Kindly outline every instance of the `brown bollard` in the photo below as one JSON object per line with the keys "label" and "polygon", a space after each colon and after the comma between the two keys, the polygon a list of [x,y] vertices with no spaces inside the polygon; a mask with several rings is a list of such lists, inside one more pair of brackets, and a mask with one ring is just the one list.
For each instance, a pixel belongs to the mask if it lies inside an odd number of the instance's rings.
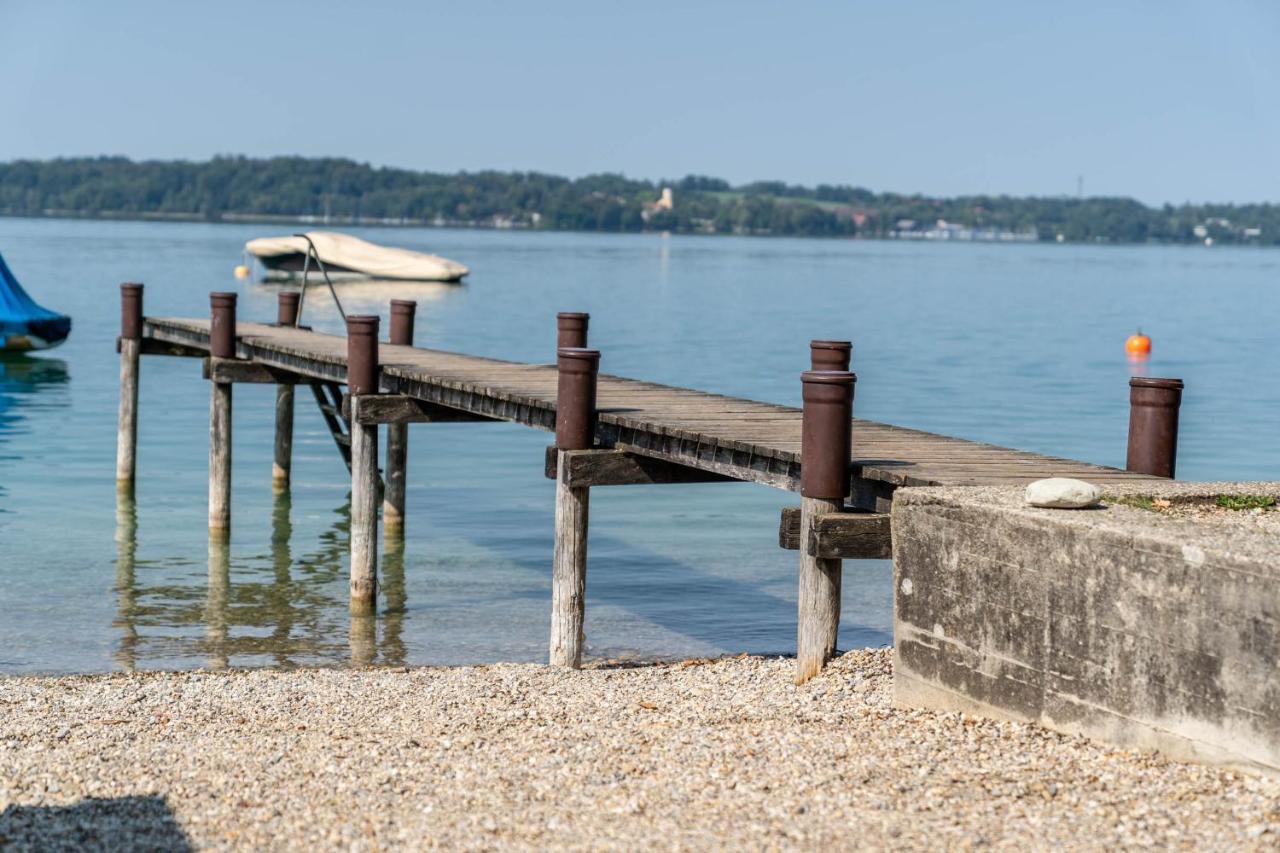
{"label": "brown bollard", "polygon": [[375,610],[377,582],[378,432],[377,424],[359,423],[359,405],[361,396],[377,394],[379,390],[379,358],[378,343],[379,317],[372,315],[347,316],[348,350],[347,381],[350,400],[351,475],[352,479],[350,537],[351,559],[350,582],[350,606],[352,614],[365,614]]}
{"label": "brown bollard", "polygon": [[856,377],[848,371],[808,371],[801,374],[803,389],[801,496],[829,500],[842,500],[850,494],[849,464],[851,451],[851,429],[852,407]]}
{"label": "brown bollard", "polygon": [[133,282],[120,284],[121,298],[121,338],[135,340],[141,339],[143,322],[143,284]]}
{"label": "brown bollard", "polygon": [[552,582],[552,605],[549,661],[552,666],[580,667],[585,641],[584,631],[589,501],[589,487],[567,485],[568,453],[590,449],[594,443],[597,379],[600,354],[597,350],[575,347],[558,348],[558,374],[556,444],[558,449]]}
{"label": "brown bollard", "polygon": [[408,300],[392,299],[391,304],[389,339],[390,344],[411,346],[413,342],[416,307],[416,301]]}
{"label": "brown bollard", "polygon": [[[273,461],[273,490],[278,494],[289,491],[291,479],[291,460],[294,418],[294,386],[290,384],[279,384],[276,389],[276,413]],[[300,291],[280,291],[278,295],[277,326],[289,328],[296,327],[300,302]]]}
{"label": "brown bollard", "polygon": [[809,371],[801,374],[803,389],[801,496],[801,531],[797,639],[797,683],[802,683],[817,675],[835,654],[841,605],[842,560],[819,557],[809,553],[809,534],[819,516],[840,511],[850,491],[851,419],[856,376],[848,371]]}
{"label": "brown bollard", "polygon": [[1175,475],[1179,414],[1184,382],[1180,379],[1135,377],[1130,380],[1130,416],[1126,468],[1130,471],[1172,479]]}
{"label": "brown bollard", "polygon": [[594,445],[596,388],[600,354],[598,350],[570,347],[562,347],[557,350],[558,383],[556,425],[556,448],[563,450],[590,449]]}
{"label": "brown bollard", "polygon": [[559,312],[557,316],[557,350],[564,348],[587,348],[589,317],[589,313],[573,312]]}
{"label": "brown bollard", "polygon": [[233,292],[212,292],[210,296],[211,305],[210,354],[213,358],[235,359],[236,313],[237,294]]}
{"label": "brown bollard", "polygon": [[810,342],[811,356],[811,370],[816,371],[848,371],[850,366],[852,344],[848,341],[822,340],[814,340]]}
{"label": "brown bollard", "polygon": [[[385,489],[383,503],[383,536],[389,540],[398,539],[403,536],[405,511],[405,496],[407,473],[407,451],[408,423],[388,423],[386,431]],[[393,299],[391,303],[391,315],[389,340],[392,345],[413,346],[416,301]]]}
{"label": "brown bollard", "polygon": [[125,283],[120,286],[121,293],[120,390],[118,414],[117,469],[117,493],[129,496],[133,495],[136,469],[137,418],[141,340],[143,321],[143,285],[139,283]]}
{"label": "brown bollard", "polygon": [[284,327],[293,327],[297,325],[298,312],[301,294],[297,291],[280,291],[278,295],[278,308],[277,325]]}
{"label": "brown bollard", "polygon": [[380,319],[377,315],[350,315],[346,319],[348,342],[348,392],[352,397],[378,393],[378,335]]}

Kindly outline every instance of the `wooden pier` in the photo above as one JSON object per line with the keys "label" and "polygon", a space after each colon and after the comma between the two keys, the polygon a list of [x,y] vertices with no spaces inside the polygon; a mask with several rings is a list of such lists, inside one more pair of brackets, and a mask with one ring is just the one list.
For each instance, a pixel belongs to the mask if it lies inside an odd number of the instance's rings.
{"label": "wooden pier", "polygon": [[[890,556],[889,510],[895,489],[902,486],[1023,484],[1049,476],[1073,477],[1100,484],[1152,479],[1152,475],[1009,449],[851,417],[854,377],[848,371],[848,343],[813,342],[813,372],[805,374],[805,407],[801,409],[598,373],[599,353],[586,349],[587,315],[562,314],[558,322],[558,364],[528,364],[412,346],[412,306],[401,302],[393,311],[393,343],[379,342],[377,317],[348,317],[349,338],[296,328],[296,295],[282,294],[278,323],[236,322],[233,294],[214,294],[212,318],[143,317],[140,287],[124,294],[118,485],[132,492],[139,354],[202,357],[211,384],[210,535],[225,536],[230,524],[231,405],[233,384],[247,382],[279,385],[273,481],[277,489],[288,489],[295,386],[309,384],[352,475],[352,613],[369,613],[376,597],[377,528],[380,505],[388,537],[398,536],[413,514],[404,501],[408,423],[506,421],[557,433],[557,443],[539,463],[557,483],[556,540],[552,557],[553,615],[550,661],[576,667],[582,656],[589,492],[592,487],[635,484],[745,481],[802,493],[801,506],[780,519],[780,545],[800,550],[799,680],[813,676],[835,650],[841,559]],[[378,472],[378,426],[390,426],[384,490]]]}

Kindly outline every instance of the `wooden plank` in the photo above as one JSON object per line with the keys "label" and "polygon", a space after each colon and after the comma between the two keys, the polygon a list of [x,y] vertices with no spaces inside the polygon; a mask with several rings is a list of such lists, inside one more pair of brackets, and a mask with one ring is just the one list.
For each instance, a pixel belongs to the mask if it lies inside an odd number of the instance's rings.
{"label": "wooden plank", "polygon": [[801,541],[805,542],[807,553],[815,557],[838,559],[892,559],[892,550],[890,516],[886,513],[852,512],[846,511],[816,516],[806,537],[802,528],[800,507],[787,507],[782,510],[779,529],[779,546],[785,549],[799,550]]}
{"label": "wooden plank", "polygon": [[[138,347],[140,355],[152,355],[196,358],[208,356],[208,349],[200,349],[174,343],[168,343],[151,338],[143,337],[134,342]],[[124,338],[116,337],[116,353],[122,353]]]}
{"label": "wooden plank", "polygon": [[571,488],[599,486],[724,482],[737,482],[735,478],[655,458],[638,455],[615,449],[603,449],[560,451],[553,446],[547,448],[545,458],[545,474],[548,479],[558,479],[558,459],[563,458],[568,468],[563,479]]}
{"label": "wooden plank", "polygon": [[290,371],[256,362],[206,357],[203,362],[202,372],[205,379],[220,383],[240,383],[290,385],[303,383],[309,380]]}
{"label": "wooden plank", "polygon": [[[446,422],[493,422],[497,419],[455,408],[445,406],[403,394],[367,395],[362,399],[356,423],[369,424],[441,423]],[[348,416],[350,405],[349,395],[343,395],[343,415]]]}

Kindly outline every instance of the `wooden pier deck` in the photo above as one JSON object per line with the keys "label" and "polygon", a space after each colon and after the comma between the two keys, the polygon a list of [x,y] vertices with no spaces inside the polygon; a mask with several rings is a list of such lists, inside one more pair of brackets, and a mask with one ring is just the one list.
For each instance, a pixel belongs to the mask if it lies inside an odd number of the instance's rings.
{"label": "wooden pier deck", "polygon": [[[614,376],[601,373],[598,382],[598,444],[736,479],[798,492],[800,483],[801,409]],[[854,418],[852,466],[853,504],[869,511],[883,510],[883,499],[897,486],[1024,484],[1050,476],[1074,477],[1102,484],[1153,478],[1147,475]],[[557,373],[555,365],[529,364],[385,343],[380,348],[382,390],[470,414],[555,431]],[[346,381],[347,338],[292,328],[242,322],[237,325],[237,355],[252,362],[309,378],[341,383]],[[208,353],[209,319],[148,317],[144,325],[144,339]]]}
{"label": "wooden pier deck", "polygon": [[[1071,477],[1102,484],[1158,479],[1140,471],[1173,474],[1177,409],[1135,398],[1130,437],[1130,471],[1010,449],[851,417],[855,377],[847,371],[850,344],[842,341],[812,341],[813,371],[804,373],[804,409],[597,373],[601,353],[586,348],[586,314],[558,315],[558,364],[527,364],[412,346],[414,303],[393,300],[390,337],[396,344],[379,343],[377,316],[348,317],[345,338],[296,326],[301,294],[281,291],[278,324],[237,322],[234,293],[211,293],[211,319],[142,316],[142,285],[122,285],[121,396],[117,470],[118,490],[132,494],[135,468],[139,357],[144,354],[202,357],[210,384],[209,525],[211,538],[224,539],[231,529],[232,388],[239,382],[277,385],[274,488],[289,489],[295,386],[308,384],[351,474],[350,592],[353,618],[373,615],[378,597],[378,527],[389,541],[403,536],[409,424],[456,421],[506,421],[557,433],[544,468],[556,485],[549,662],[576,668],[583,658],[589,497],[592,487],[639,484],[744,481],[800,493],[800,506],[782,511],[778,544],[799,551],[797,681],[813,677],[836,652],[843,559],[889,558],[894,543],[890,511],[895,489],[906,486],[1017,485],[1048,477]],[[1133,392],[1180,395],[1178,380],[1149,380],[1169,386]],[[379,431],[386,425],[385,483],[379,475]],[[1145,431],[1159,439],[1134,441]]]}

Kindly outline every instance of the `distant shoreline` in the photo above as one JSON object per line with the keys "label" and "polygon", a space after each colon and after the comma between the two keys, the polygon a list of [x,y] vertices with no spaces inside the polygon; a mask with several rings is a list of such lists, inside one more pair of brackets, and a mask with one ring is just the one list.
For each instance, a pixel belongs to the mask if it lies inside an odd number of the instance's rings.
{"label": "distant shoreline", "polygon": [[[1132,247],[1149,246],[1203,248],[1202,244],[1194,242],[1149,240],[1144,242],[1108,240],[1082,241],[979,239],[940,239],[871,235],[815,235],[793,234],[645,231],[608,231],[527,226],[523,224],[497,225],[491,223],[450,221],[332,217],[326,222],[323,217],[228,213],[217,219],[209,219],[198,214],[160,213],[54,211],[42,214],[0,211],[0,219],[173,223],[177,224],[315,226],[324,229],[360,228],[410,229],[414,228],[489,231],[514,231],[527,233],[594,234],[609,236],[640,236],[727,237],[829,241],[985,245],[1048,245]],[[1275,249],[1275,245],[1252,243],[1229,243],[1215,248]]]}
{"label": "distant shoreline", "polygon": [[612,173],[573,178],[536,172],[492,171],[444,173],[375,166],[342,158],[220,156],[207,161],[133,161],[126,157],[88,157],[0,162],[0,215],[112,220],[257,223],[354,227],[445,227],[574,232],[906,239],[930,242],[1121,244],[1280,245],[1280,204],[1187,203],[1152,207],[1126,197],[976,195],[945,197],[871,190],[862,186],[822,184],[810,187],[765,180],[736,185],[703,174],[655,181]]}

